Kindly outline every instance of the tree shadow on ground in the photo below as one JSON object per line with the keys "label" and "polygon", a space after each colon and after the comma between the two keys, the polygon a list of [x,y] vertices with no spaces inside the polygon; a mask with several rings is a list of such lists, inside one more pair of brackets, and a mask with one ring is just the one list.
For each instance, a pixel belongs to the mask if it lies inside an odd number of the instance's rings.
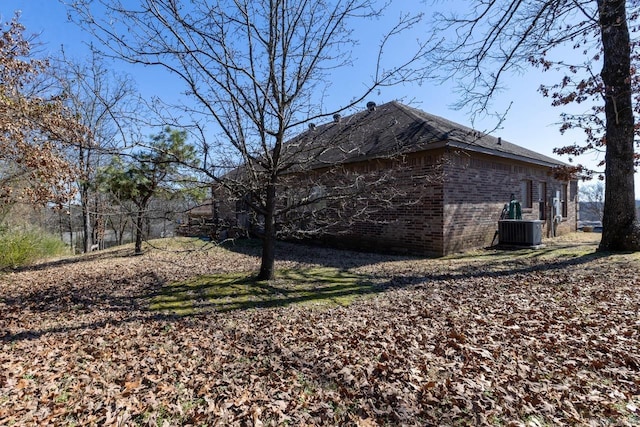
{"label": "tree shadow on ground", "polygon": [[[466,255],[450,258],[456,265],[450,268],[444,263],[433,269],[411,270],[393,273],[372,271],[368,273],[356,273],[350,268],[390,261],[419,261],[414,257],[364,254],[355,252],[286,244],[278,248],[286,260],[306,264],[279,271],[277,280],[266,282],[256,282],[249,273],[196,275],[186,281],[169,283],[152,271],[131,272],[127,278],[117,271],[91,276],[82,284],[68,283],[64,285],[55,282],[39,288],[20,287],[21,291],[4,295],[0,300],[0,307],[5,314],[0,319],[8,324],[20,325],[21,312],[28,312],[30,316],[42,316],[50,319],[65,318],[74,320],[47,327],[27,329],[10,334],[4,327],[0,333],[0,342],[35,339],[46,334],[61,334],[150,319],[170,322],[185,316],[207,316],[217,312],[239,311],[257,308],[273,308],[305,303],[334,306],[350,305],[356,298],[419,285],[428,286],[443,283],[447,286],[456,286],[456,281],[473,278],[497,278],[543,271],[556,272],[569,268],[602,268],[588,264],[613,255],[605,252],[594,252],[547,258],[553,254],[554,248],[534,253],[494,251],[474,255],[475,263]],[[236,245],[246,253],[258,250],[255,246]],[[70,261],[76,263],[91,260],[84,257]],[[121,257],[123,253],[114,251],[110,256]],[[318,257],[312,258],[319,250],[323,251]],[[36,270],[46,269],[42,264]]]}
{"label": "tree shadow on ground", "polygon": [[[494,263],[488,262],[484,265],[480,265],[472,263],[456,267],[453,271],[445,272],[429,273],[425,275],[425,279],[438,281],[441,280],[460,280],[474,278],[491,278],[511,276],[544,271],[549,272],[563,270],[572,267],[585,266],[591,262],[611,256],[611,253],[597,252],[572,257],[556,259],[545,259],[543,254],[534,255],[526,259],[498,260]],[[501,255],[489,255],[497,258]]]}
{"label": "tree shadow on ground", "polygon": [[121,249],[105,251],[106,252],[99,251],[57,259],[48,260],[34,264],[14,268],[9,270],[13,272],[36,271],[41,271],[50,268],[68,265],[80,264],[100,259],[126,258],[134,255],[133,249],[129,248],[123,248]]}
{"label": "tree shadow on ground", "polygon": [[[445,277],[453,278],[457,276],[461,278],[503,275],[513,273],[523,273],[544,270],[553,270],[586,263],[596,259],[613,255],[609,253],[596,251],[596,244],[589,242],[555,242],[539,248],[515,247],[503,248],[491,247],[478,251],[456,254],[441,258],[428,258],[417,256],[401,255],[343,250],[301,243],[282,242],[278,241],[276,247],[276,261],[286,261],[303,264],[309,263],[344,270],[387,262],[406,261],[426,262],[461,261],[472,258],[477,261],[484,261],[488,264],[498,264],[508,270],[499,272],[492,269],[478,268],[478,264],[456,267],[456,271]],[[245,255],[259,257],[261,249],[259,241],[254,239],[238,239],[231,242],[226,242],[220,246],[228,250]],[[581,254],[575,253],[576,248],[584,249]]]}
{"label": "tree shadow on ground", "polygon": [[[416,260],[425,258],[417,256],[382,253],[373,251],[358,251],[343,249],[338,249],[330,247],[299,242],[291,242],[277,241],[276,246],[276,261],[288,261],[300,263],[310,263],[335,268],[354,268],[389,261]],[[259,240],[243,238],[230,240],[220,243],[221,247],[233,252],[249,256],[261,257],[261,244]],[[336,253],[341,254],[336,257]]]}
{"label": "tree shadow on ground", "polygon": [[[447,269],[448,264],[442,264],[439,268],[403,271],[396,274],[390,274],[383,270],[379,273],[375,271],[363,274],[344,267],[343,258],[352,252],[333,252],[334,262],[315,261],[322,267],[297,267],[293,270],[277,271],[276,280],[268,282],[257,282],[250,275],[236,276],[220,275],[204,276],[185,282],[168,285],[153,296],[154,309],[168,310],[185,316],[208,311],[225,311],[287,306],[292,304],[311,303],[327,305],[348,305],[357,297],[381,293],[391,289],[398,289],[420,285],[427,286],[444,282],[448,287],[469,279],[497,278],[515,276],[521,277],[527,274],[541,272],[556,273],[565,269],[579,267],[583,269],[596,268],[587,266],[592,262],[613,255],[605,252],[593,252],[548,258],[558,249],[550,248],[535,252],[519,249],[511,258],[508,252],[497,251],[475,258],[478,262],[464,262],[468,256],[463,255],[446,261],[458,262]],[[287,261],[303,262],[308,261],[308,255],[296,256],[299,252],[289,247]],[[378,255],[382,261],[411,261],[413,258]]]}
{"label": "tree shadow on ground", "polygon": [[135,275],[114,277],[107,274],[90,276],[88,280],[80,283],[51,283],[46,286],[22,287],[0,297],[0,309],[3,313],[0,320],[8,324],[25,325],[27,316],[41,319],[44,324],[56,324],[60,325],[9,333],[6,328],[0,329],[0,342],[10,342],[26,339],[35,339],[47,334],[66,333],[88,329],[92,329],[132,322],[145,318],[173,319],[174,315],[150,312],[148,308],[149,295],[164,285],[164,281],[153,272],[142,272]]}
{"label": "tree shadow on ground", "polygon": [[186,281],[166,285],[151,297],[150,309],[155,310],[167,310],[184,316],[209,311],[225,312],[226,311],[287,306],[295,304],[337,305],[344,306],[349,305],[356,297],[379,292],[383,290],[379,285],[371,281],[369,276],[326,267],[311,267],[277,271],[277,279],[270,281],[258,281],[250,274],[223,274],[199,276]]}

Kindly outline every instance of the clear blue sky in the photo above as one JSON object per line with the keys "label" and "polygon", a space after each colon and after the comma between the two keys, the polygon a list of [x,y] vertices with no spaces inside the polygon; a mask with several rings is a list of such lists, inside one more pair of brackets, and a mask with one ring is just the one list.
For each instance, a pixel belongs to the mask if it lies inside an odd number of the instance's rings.
{"label": "clear blue sky", "polygon": [[[501,112],[511,103],[511,108],[505,122],[494,134],[512,142],[566,162],[568,158],[555,156],[552,151],[554,147],[570,144],[583,138],[580,132],[562,135],[558,131],[561,109],[550,105],[550,101],[536,91],[541,83],[555,83],[559,77],[532,69],[524,74],[511,76],[505,84],[507,88],[494,100],[494,109]],[[91,38],[74,25],[68,22],[65,6],[56,0],[2,0],[0,10],[3,22],[10,20],[16,10],[22,10],[21,22],[27,27],[27,33],[38,33],[40,42],[44,43],[44,51],[56,54],[63,45],[66,53],[73,58],[82,59],[87,51],[85,44],[90,42]],[[409,101],[414,106],[432,114],[436,114],[465,125],[471,125],[469,116],[466,111],[458,111],[451,108],[456,99],[451,85],[438,85],[434,83],[420,86],[408,85],[384,89],[369,98],[379,104],[395,99]],[[382,29],[388,27],[406,5],[405,1],[393,3],[387,18],[373,25],[368,23],[357,30],[362,42],[355,50],[356,66],[334,79],[328,101],[336,105],[345,104],[352,97],[357,96],[357,86],[353,85],[352,76],[370,72],[361,66],[367,62],[367,57],[379,40]],[[133,76],[143,96],[162,95],[171,87],[179,88],[179,82],[172,86],[165,74],[158,71],[122,65],[123,70]],[[493,120],[475,121],[474,127],[479,130],[491,129],[496,125]],[[394,55],[412,48],[411,43],[400,43],[394,47]],[[593,167],[597,161],[584,157],[578,161]],[[445,9],[456,2],[435,2],[437,7]],[[640,188],[640,180],[636,173],[636,188]],[[418,3],[427,10],[426,3]]]}

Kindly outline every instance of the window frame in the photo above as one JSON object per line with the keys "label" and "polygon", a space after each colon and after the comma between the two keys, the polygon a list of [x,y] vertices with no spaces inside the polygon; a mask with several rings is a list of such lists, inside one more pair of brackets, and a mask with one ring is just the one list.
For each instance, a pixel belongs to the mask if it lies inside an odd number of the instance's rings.
{"label": "window frame", "polygon": [[521,180],[521,205],[523,209],[532,209],[533,207],[533,180]]}
{"label": "window frame", "polygon": [[539,220],[547,220],[547,182],[543,181],[538,181],[538,193],[539,215]]}

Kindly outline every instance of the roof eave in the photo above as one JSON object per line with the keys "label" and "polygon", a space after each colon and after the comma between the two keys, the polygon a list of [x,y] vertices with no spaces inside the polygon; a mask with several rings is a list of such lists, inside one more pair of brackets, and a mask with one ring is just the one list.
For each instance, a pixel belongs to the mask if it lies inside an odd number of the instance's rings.
{"label": "roof eave", "polygon": [[493,150],[458,141],[449,140],[447,144],[449,147],[458,148],[503,158],[513,160],[515,160],[547,167],[555,167],[562,166],[565,164],[561,162],[546,161],[539,159],[535,159],[530,157],[504,152],[497,150]]}

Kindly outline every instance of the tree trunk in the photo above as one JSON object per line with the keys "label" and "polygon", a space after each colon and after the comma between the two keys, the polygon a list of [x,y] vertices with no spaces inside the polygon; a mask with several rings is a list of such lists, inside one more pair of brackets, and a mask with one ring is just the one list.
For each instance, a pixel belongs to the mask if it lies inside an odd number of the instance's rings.
{"label": "tree trunk", "polygon": [[140,207],[137,213],[136,222],[136,230],[135,247],[134,254],[142,254],[141,246],[142,242],[144,215],[144,211],[142,207]]}
{"label": "tree trunk", "polygon": [[[120,229],[119,236],[117,232],[116,231],[116,235],[118,235],[118,245],[122,245],[124,241],[124,232],[126,231],[126,227],[128,223],[128,219],[126,218],[122,215],[120,215],[121,220],[120,223]],[[114,228],[115,230],[115,225]]]}
{"label": "tree trunk", "polygon": [[63,212],[63,208],[61,205],[60,208],[58,211],[59,223],[59,228],[60,238],[64,243],[64,229]]}
{"label": "tree trunk", "polygon": [[92,241],[92,233],[89,210],[89,197],[88,190],[89,186],[87,181],[88,177],[89,150],[85,150],[83,143],[80,143],[78,149],[78,155],[79,167],[82,174],[79,183],[79,188],[81,207],[82,225],[83,235],[82,244],[83,248],[81,252],[86,253],[90,252]]}
{"label": "tree trunk", "polygon": [[88,186],[84,184],[81,184],[80,192],[83,228],[83,252],[86,253],[90,252],[90,249],[92,244],[92,240],[91,236],[93,235],[91,224],[90,214],[89,213]]}
{"label": "tree trunk", "polygon": [[271,183],[267,186],[266,197],[266,212],[264,216],[264,232],[262,246],[262,254],[260,271],[257,280],[272,280],[274,276],[275,248],[276,239],[275,220],[276,194],[275,183]]}
{"label": "tree trunk", "polygon": [[605,200],[603,219],[603,233],[599,249],[605,251],[636,250],[640,248],[635,225],[636,218],[634,180],[634,121],[632,104],[630,74],[630,41],[624,0],[597,0],[599,11],[604,59],[601,74],[605,87],[606,143]]}
{"label": "tree trunk", "polygon": [[73,222],[73,215],[71,202],[69,202],[69,215],[68,219],[69,235],[72,253],[75,254],[76,248],[75,241],[74,243]]}

